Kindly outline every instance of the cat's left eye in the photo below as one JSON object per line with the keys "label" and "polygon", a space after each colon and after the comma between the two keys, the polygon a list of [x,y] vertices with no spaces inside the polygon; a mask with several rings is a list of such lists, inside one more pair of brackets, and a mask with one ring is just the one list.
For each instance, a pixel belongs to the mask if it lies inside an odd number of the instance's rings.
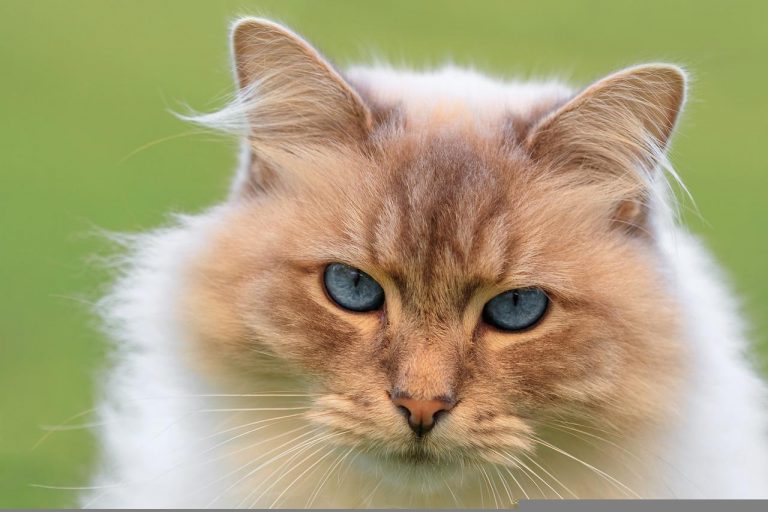
{"label": "cat's left eye", "polygon": [[331,299],[342,308],[357,312],[364,312],[376,310],[382,307],[384,300],[384,290],[370,275],[354,267],[340,263],[332,263],[326,267],[324,274],[324,282],[326,290]]}
{"label": "cat's left eye", "polygon": [[485,322],[499,329],[506,331],[520,331],[533,326],[543,317],[548,307],[549,300],[546,294],[539,288],[523,288],[506,291],[496,296],[485,304],[482,315]]}

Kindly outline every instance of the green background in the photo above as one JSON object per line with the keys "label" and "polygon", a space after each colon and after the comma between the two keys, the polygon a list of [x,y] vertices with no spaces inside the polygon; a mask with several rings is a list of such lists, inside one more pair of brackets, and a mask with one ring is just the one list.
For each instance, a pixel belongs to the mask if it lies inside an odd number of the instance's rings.
{"label": "green background", "polygon": [[94,387],[106,350],[88,306],[109,277],[92,260],[109,249],[96,233],[99,228],[130,232],[160,225],[171,211],[196,211],[223,198],[235,160],[235,144],[226,138],[198,133],[169,114],[169,110],[213,109],[231,92],[227,42],[227,26],[236,14],[259,14],[287,22],[340,64],[383,58],[399,65],[434,66],[451,60],[508,76],[561,76],[582,84],[618,68],[642,61],[666,60],[684,64],[693,74],[691,98],[673,149],[672,160],[696,199],[701,215],[685,212],[691,227],[703,236],[730,273],[754,325],[754,355],[763,369],[768,367],[768,274],[765,255],[768,248],[768,111],[767,107],[768,2],[570,1],[375,2],[31,1],[0,0],[0,367],[0,506],[74,506],[76,492],[35,487],[85,485],[95,448],[87,430],[58,431],[36,446],[45,425],[56,425],[92,406]]}

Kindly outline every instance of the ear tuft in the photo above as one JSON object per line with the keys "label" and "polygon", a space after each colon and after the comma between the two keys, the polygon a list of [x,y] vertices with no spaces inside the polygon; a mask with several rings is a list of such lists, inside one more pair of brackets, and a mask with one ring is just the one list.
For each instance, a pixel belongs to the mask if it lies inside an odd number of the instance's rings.
{"label": "ear tuft", "polygon": [[305,41],[287,28],[267,20],[256,18],[243,18],[235,24],[232,31],[232,49],[237,79],[250,127],[250,137],[255,153],[281,151],[294,152],[304,145],[346,144],[364,139],[368,133],[371,123],[370,112],[358,95],[320,54]]}
{"label": "ear tuft", "polygon": [[645,217],[643,207],[650,193],[649,186],[653,171],[663,162],[667,146],[685,99],[686,75],[679,67],[665,64],[649,64],[626,69],[594,83],[536,125],[526,138],[526,146],[532,158],[562,172],[577,172],[579,180],[607,184],[621,199],[615,210],[617,219],[626,224]]}
{"label": "ear tuft", "polygon": [[527,139],[527,146],[535,158],[545,158],[561,163],[594,164],[601,168],[601,163],[609,167],[618,165],[613,172],[627,171],[627,164],[641,164],[645,167],[653,167],[666,148],[685,98],[685,73],[678,67],[666,64],[648,64],[626,69],[601,80],[587,88],[566,104],[545,118],[532,130]]}
{"label": "ear tuft", "polygon": [[547,159],[559,164],[573,164],[593,166],[608,172],[622,172],[639,164],[650,172],[666,148],[685,99],[685,73],[676,66],[664,64],[650,64],[625,69],[593,84],[563,106],[545,118],[532,130],[527,139],[527,145],[534,158]]}

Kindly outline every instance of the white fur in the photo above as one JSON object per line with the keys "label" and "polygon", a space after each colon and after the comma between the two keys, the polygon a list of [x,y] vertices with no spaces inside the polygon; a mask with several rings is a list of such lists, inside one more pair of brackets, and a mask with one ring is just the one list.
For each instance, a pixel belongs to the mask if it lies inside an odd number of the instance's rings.
{"label": "white fur", "polygon": [[[110,374],[99,410],[103,426],[99,431],[103,452],[102,462],[94,483],[95,489],[83,496],[83,505],[106,507],[183,507],[255,505],[265,507],[274,504],[275,492],[294,479],[293,475],[254,504],[243,493],[225,492],[234,479],[222,478],[237,467],[216,444],[227,436],[216,438],[216,415],[201,410],[221,407],[219,399],[198,395],[222,393],[206,384],[184,361],[185,332],[178,320],[180,277],[184,268],[204,244],[229,206],[225,205],[193,217],[181,217],[173,227],[138,237],[133,243],[135,251],[113,293],[103,303],[111,335],[117,344],[115,365]],[[649,453],[651,462],[634,481],[646,497],[735,498],[768,497],[768,425],[765,387],[743,355],[747,344],[737,304],[705,248],[693,237],[673,223],[667,209],[662,207],[657,228],[670,279],[685,309],[686,345],[692,365],[678,422],[652,440],[626,443],[636,451]],[[523,112],[537,99],[569,96],[571,89],[559,83],[519,84],[497,82],[475,73],[452,68],[426,74],[391,70],[355,68],[349,74],[353,82],[369,84],[380,98],[399,99],[417,111],[428,111],[440,98],[463,102],[481,117],[494,115],[503,109]],[[451,505],[452,500],[410,501],[411,489],[393,488],[367,497],[377,480],[356,469],[328,482],[316,504],[328,506]],[[278,444],[277,440],[254,451],[263,454]],[[320,474],[328,470],[335,456],[320,464]],[[460,502],[464,488],[453,487]],[[242,440],[236,440],[225,447],[242,446]],[[549,470],[560,477],[556,467]],[[224,457],[211,463],[215,455]]]}
{"label": "white fur", "polygon": [[461,104],[481,123],[493,124],[494,120],[506,115],[525,117],[536,104],[545,101],[565,100],[571,96],[572,89],[556,81],[500,81],[474,71],[451,66],[447,66],[432,72],[405,71],[387,67],[368,68],[364,67],[352,67],[345,75],[354,83],[359,82],[369,85],[375,98],[383,104],[401,104],[407,115],[414,117],[418,115],[429,116],[430,112],[445,104]]}

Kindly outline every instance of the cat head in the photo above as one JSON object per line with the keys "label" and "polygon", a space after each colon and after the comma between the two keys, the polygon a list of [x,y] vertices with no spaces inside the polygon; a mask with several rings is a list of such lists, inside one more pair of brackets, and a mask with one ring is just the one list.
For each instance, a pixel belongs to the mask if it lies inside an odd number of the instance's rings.
{"label": "cat head", "polygon": [[337,434],[335,442],[373,449],[404,465],[469,458],[493,461],[535,447],[538,430],[553,416],[574,415],[597,423],[636,428],[664,416],[680,363],[675,303],[657,246],[654,211],[665,149],[684,100],[685,75],[675,66],[652,64],[619,71],[576,94],[533,98],[523,108],[509,109],[489,98],[484,109],[456,98],[415,101],[406,91],[382,91],[375,82],[346,79],[301,38],[281,26],[259,19],[244,19],[233,28],[233,53],[240,96],[231,108],[242,114],[247,149],[244,170],[235,183],[227,214],[190,269],[185,295],[186,324],[204,352],[226,362],[258,383],[267,375],[300,382],[314,393],[309,420]]}

